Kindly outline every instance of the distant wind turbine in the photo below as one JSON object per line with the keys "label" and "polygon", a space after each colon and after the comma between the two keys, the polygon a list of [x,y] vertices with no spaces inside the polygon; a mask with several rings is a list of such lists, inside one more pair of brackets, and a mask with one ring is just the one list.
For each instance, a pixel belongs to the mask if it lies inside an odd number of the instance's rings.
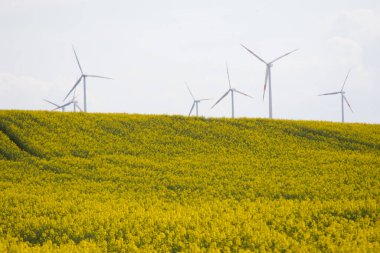
{"label": "distant wind turbine", "polygon": [[81,67],[78,57],[74,48],[74,46],[72,47],[80,70],[81,71],[81,75],[80,77],[69,92],[64,99],[65,100],[77,86],[81,81],[82,80],[83,80],[84,96],[84,112],[87,112],[87,108],[86,91],[86,78],[88,77],[99,78],[108,79],[112,79],[112,78],[101,76],[96,75],[92,75],[84,74],[84,73]]}
{"label": "distant wind turbine", "polygon": [[350,69],[347,74],[342,87],[340,91],[334,92],[329,93],[321,94],[319,96],[332,95],[340,94],[341,96],[341,119],[343,123],[345,122],[344,115],[344,103],[346,103],[349,107],[352,113],[353,113],[353,111],[349,103],[347,97],[346,99],[344,88],[350,73]]}
{"label": "distant wind turbine", "polygon": [[211,99],[197,99],[199,100],[195,99],[195,98],[190,89],[188,85],[187,86],[187,82],[186,84],[187,88],[190,94],[193,99],[193,103],[190,111],[188,116],[190,116],[195,106],[196,111],[196,115],[198,118],[198,105],[200,102],[209,100]]}
{"label": "distant wind turbine", "polygon": [[269,93],[269,118],[273,118],[272,107],[272,99],[271,76],[271,68],[273,67],[273,63],[274,63],[284,57],[298,50],[298,49],[293,50],[269,62],[267,62],[265,61],[252,51],[242,44],[240,45],[259,60],[265,64],[266,64],[265,84],[264,85],[263,100],[265,96],[266,87],[268,83]]}
{"label": "distant wind turbine", "polygon": [[78,111],[77,110],[77,109],[81,112],[83,111],[79,105],[78,100],[77,102],[76,90],[75,88],[72,100],[73,108],[74,112]]}
{"label": "distant wind turbine", "polygon": [[226,65],[228,80],[229,88],[225,94],[211,107],[211,109],[213,108],[222,100],[230,93],[231,93],[231,97],[232,113],[232,118],[234,118],[234,92],[235,92],[248,97],[252,98],[254,98],[234,88],[233,89],[231,85],[229,72],[227,62]]}
{"label": "distant wind turbine", "polygon": [[77,110],[77,108],[80,112],[84,112],[83,111],[79,105],[77,100],[73,100],[75,101],[72,101],[72,103],[74,107],[73,110],[74,108],[74,112],[78,111]]}

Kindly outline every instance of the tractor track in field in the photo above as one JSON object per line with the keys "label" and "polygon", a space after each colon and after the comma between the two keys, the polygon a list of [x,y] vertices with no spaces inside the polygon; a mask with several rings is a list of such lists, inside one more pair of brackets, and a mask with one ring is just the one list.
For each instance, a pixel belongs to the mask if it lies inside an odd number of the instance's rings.
{"label": "tractor track in field", "polygon": [[20,138],[9,129],[9,127],[2,122],[0,120],[0,131],[4,133],[9,139],[11,141],[23,152],[35,157],[42,158],[32,149]]}

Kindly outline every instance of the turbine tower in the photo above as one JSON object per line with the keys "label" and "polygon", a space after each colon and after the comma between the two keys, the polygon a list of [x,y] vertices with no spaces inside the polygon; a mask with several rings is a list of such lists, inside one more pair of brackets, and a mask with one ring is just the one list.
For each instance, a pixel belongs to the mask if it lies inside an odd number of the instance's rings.
{"label": "turbine tower", "polygon": [[85,74],[83,71],[79,61],[78,57],[74,48],[74,46],[72,46],[78,66],[81,72],[81,76],[80,77],[69,92],[64,99],[65,100],[78,85],[83,79],[84,97],[84,112],[87,112],[87,108],[86,91],[86,78],[89,77],[98,78],[109,79],[113,79],[111,78],[102,76]]}
{"label": "turbine tower", "polygon": [[231,93],[231,98],[232,114],[232,118],[234,118],[234,92],[235,92],[248,97],[250,98],[254,98],[234,88],[233,89],[231,85],[229,72],[227,63],[226,62],[226,67],[228,79],[229,88],[225,94],[211,107],[211,109],[213,108],[222,100],[230,93]]}
{"label": "turbine tower", "polygon": [[271,67],[272,69],[274,63],[284,57],[298,50],[298,49],[293,50],[269,62],[267,62],[265,61],[252,51],[242,44],[240,45],[244,48],[255,57],[266,65],[265,84],[264,83],[263,101],[264,99],[267,85],[268,83],[269,95],[269,118],[273,118],[272,107],[272,89],[271,84],[272,80],[271,75]]}
{"label": "turbine tower", "polygon": [[190,116],[195,106],[196,111],[196,115],[198,118],[198,105],[200,102],[209,100],[211,99],[197,99],[199,100],[195,99],[195,98],[190,89],[188,85],[187,86],[187,82],[186,84],[187,88],[190,94],[193,99],[193,103],[190,111],[188,116]]}
{"label": "turbine tower", "polygon": [[349,70],[343,83],[343,85],[340,91],[328,93],[321,94],[318,96],[333,95],[340,94],[341,96],[341,120],[343,124],[345,122],[344,115],[344,103],[346,103],[349,107],[352,113],[353,113],[353,111],[349,103],[347,97],[346,99],[344,88],[350,73],[350,70]]}

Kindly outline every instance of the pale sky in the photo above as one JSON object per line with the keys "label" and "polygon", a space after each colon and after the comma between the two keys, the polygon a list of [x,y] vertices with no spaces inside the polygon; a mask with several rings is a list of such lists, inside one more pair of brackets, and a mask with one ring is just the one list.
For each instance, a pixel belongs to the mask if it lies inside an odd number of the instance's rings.
{"label": "pale sky", "polygon": [[[176,114],[187,115],[192,104],[192,99],[185,86],[185,80],[197,97],[215,99],[200,104],[200,114],[207,117],[231,117],[231,101],[229,96],[210,111],[211,106],[228,88],[225,61],[229,64],[232,86],[253,96],[253,100],[239,95],[235,95],[235,116],[240,117],[268,117],[268,97],[262,98],[265,73],[265,65],[244,50],[239,43],[244,44],[264,59],[269,61],[286,52],[296,48],[300,50],[278,61],[272,70],[273,112],[275,118],[290,119],[340,121],[340,96],[317,97],[321,93],[339,91],[348,70],[352,70],[346,86],[346,95],[353,109],[353,115],[346,106],[346,122],[380,123],[380,0],[322,0],[318,1],[292,0],[241,1],[211,0],[110,1],[90,0],[0,0],[0,109],[18,109],[51,110],[51,106],[41,99],[47,99],[60,104],[80,75],[71,46],[75,45],[83,70],[90,74],[110,76],[115,80],[88,79],[87,88],[88,112],[117,112],[151,114]],[[83,107],[83,86],[78,86],[79,103]]]}

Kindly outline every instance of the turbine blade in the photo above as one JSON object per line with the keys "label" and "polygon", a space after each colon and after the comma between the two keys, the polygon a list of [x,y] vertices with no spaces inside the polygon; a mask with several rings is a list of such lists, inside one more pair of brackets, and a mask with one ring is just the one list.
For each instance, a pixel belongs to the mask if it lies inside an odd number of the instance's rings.
{"label": "turbine blade", "polygon": [[213,99],[209,98],[205,98],[207,99],[202,99],[198,100],[199,102],[211,100]]}
{"label": "turbine blade", "polygon": [[63,101],[65,101],[69,95],[70,95],[73,90],[75,90],[75,89],[82,79],[83,78],[83,74],[77,81],[69,92],[66,96]]}
{"label": "turbine blade", "polygon": [[230,91],[229,89],[215,104],[210,108],[212,109],[225,97],[227,96]]}
{"label": "turbine blade", "polygon": [[190,89],[186,81],[185,83],[187,88],[189,92],[193,99],[194,101],[195,99],[195,98]]}
{"label": "turbine blade", "polygon": [[267,64],[269,64],[261,58],[252,51],[242,44],[240,45],[247,50],[247,51],[253,55],[258,59],[264,63]]}
{"label": "turbine blade", "polygon": [[270,62],[271,65],[273,63],[288,55],[300,49],[296,49],[294,50],[293,50],[281,56]]}
{"label": "turbine blade", "polygon": [[343,97],[345,101],[349,107],[352,113],[354,113],[346,97],[344,95]]}
{"label": "turbine blade", "polygon": [[331,95],[339,94],[342,92],[333,92],[331,93],[326,93],[318,95],[318,96]]}
{"label": "turbine blade", "polygon": [[53,105],[57,107],[59,107],[59,105],[45,99],[43,99],[44,101]]}
{"label": "turbine blade", "polygon": [[265,97],[266,88],[268,80],[269,72],[269,66],[267,66],[266,70],[265,81],[263,95],[263,101]]}
{"label": "turbine blade", "polygon": [[235,89],[234,91],[241,94],[242,95],[246,96],[253,99],[253,97],[247,94]]}
{"label": "turbine blade", "polygon": [[75,100],[80,96],[78,95],[76,95],[76,89],[74,89],[73,98],[72,100],[74,101]]}
{"label": "turbine blade", "polygon": [[231,85],[229,71],[227,61],[226,63],[226,67],[228,79],[229,87],[231,90]]}
{"label": "turbine blade", "polygon": [[191,109],[188,116],[190,116],[194,108],[195,104],[195,102],[193,102]]}
{"label": "turbine blade", "polygon": [[101,76],[95,75],[86,75],[86,77],[100,78],[105,79],[111,79],[113,78]]}
{"label": "turbine blade", "polygon": [[80,112],[83,112],[82,108],[76,103],[75,105],[77,109],[79,109]]}
{"label": "turbine blade", "polygon": [[75,50],[75,49],[73,45],[72,46],[76,59],[77,62],[82,75],[83,75],[83,71],[80,64],[78,57]]}
{"label": "turbine blade", "polygon": [[72,104],[74,102],[72,101],[69,102],[59,107],[63,108],[61,107],[66,107]]}
{"label": "turbine blade", "polygon": [[347,80],[351,71],[352,70],[349,70],[344,81],[341,91],[342,92],[345,86]]}
{"label": "turbine blade", "polygon": [[66,107],[63,105],[61,106],[59,106],[53,109],[53,111]]}

